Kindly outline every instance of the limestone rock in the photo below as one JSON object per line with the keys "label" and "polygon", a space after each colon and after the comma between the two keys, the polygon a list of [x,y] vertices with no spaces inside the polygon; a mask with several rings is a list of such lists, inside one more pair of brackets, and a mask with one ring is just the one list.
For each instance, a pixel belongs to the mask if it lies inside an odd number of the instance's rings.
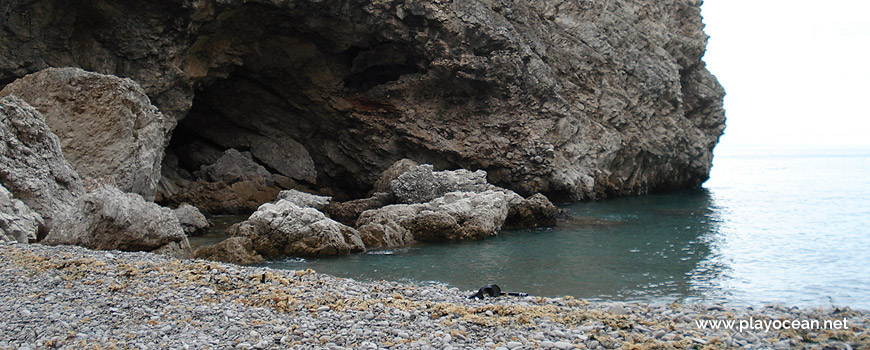
{"label": "limestone rock", "polygon": [[316,184],[317,173],[314,162],[305,147],[298,142],[290,138],[281,138],[277,139],[267,138],[256,138],[251,143],[251,153],[258,159],[281,174],[295,180],[301,180],[312,184]]}
{"label": "limestone rock", "polygon": [[176,217],[187,235],[194,235],[202,233],[211,225],[206,218],[196,207],[186,203],[184,203],[177,208],[173,209],[173,213]]}
{"label": "limestone rock", "polygon": [[527,198],[516,204],[509,206],[509,211],[504,226],[505,229],[515,229],[541,227],[551,227],[556,225],[557,219],[559,212],[558,208],[542,194],[536,194]]}
{"label": "limestone rock", "polygon": [[263,203],[273,201],[281,190],[281,189],[272,184],[259,181],[242,181],[229,184],[222,182],[209,182],[201,179],[196,181],[182,180],[177,182],[169,179],[165,179],[163,192],[168,194],[161,194],[160,203],[164,205],[179,205],[183,203],[188,203],[209,214],[245,214],[253,212]]}
{"label": "limestone rock", "polygon": [[498,234],[508,214],[508,198],[504,193],[497,191],[486,191],[481,193],[471,192],[451,192],[430,202],[421,204],[403,204],[391,205],[363,212],[357,221],[359,231],[369,248],[407,245],[414,240],[440,242],[479,239]]}
{"label": "limestone rock", "polygon": [[78,196],[84,194],[84,187],[78,175],[63,156],[59,140],[50,130],[40,112],[16,96],[0,97],[0,182],[16,199],[20,200],[28,207],[42,216],[49,231],[54,227],[53,221],[74,202]]}
{"label": "limestone rock", "polygon": [[430,201],[442,195],[447,192],[435,176],[431,164],[423,164],[418,166],[410,167],[406,171],[390,182],[390,191],[399,203],[421,203]]}
{"label": "limestone rock", "polygon": [[[110,186],[102,186],[82,196],[59,219],[42,243],[53,245],[77,245],[92,249],[134,251],[152,251],[174,242],[181,246],[167,249],[179,255],[178,250],[185,248],[186,236],[181,226],[171,210],[146,201],[138,194],[122,192],[118,189]],[[191,248],[186,244],[186,250]]]}
{"label": "limestone rock", "polygon": [[356,222],[358,218],[364,211],[379,208],[391,204],[393,196],[387,193],[382,193],[378,192],[373,194],[371,197],[343,202],[338,202],[334,201],[330,202],[326,209],[326,213],[333,219],[350,226],[356,226]]}
{"label": "limestone rock", "polygon": [[[723,89],[701,61],[707,41],[698,0],[655,1],[620,0],[552,1],[498,0],[433,1],[424,0],[344,1],[299,0],[251,1],[246,0],[133,2],[129,1],[73,2],[62,0],[6,0],[0,18],[0,47],[12,48],[0,51],[0,82],[8,82],[47,67],[71,65],[136,80],[162,112],[179,120],[178,133],[227,148],[252,149],[255,140],[294,140],[303,146],[316,166],[318,185],[364,194],[395,159],[409,158],[447,168],[484,169],[490,182],[527,196],[541,191],[551,198],[571,200],[645,193],[700,185],[710,175],[712,151],[724,129]],[[265,165],[267,156],[255,155]]]}
{"label": "limestone rock", "polygon": [[419,165],[418,162],[405,158],[394,163],[388,168],[382,172],[373,187],[372,193],[390,193],[390,183],[411,168]]}
{"label": "limestone rock", "polygon": [[289,190],[285,190],[278,193],[277,200],[285,200],[303,208],[310,207],[322,211],[331,203],[331,197],[327,196],[320,196],[303,192],[293,189]]}
{"label": "limestone rock", "polygon": [[177,241],[168,243],[152,251],[153,253],[158,254],[164,255],[172,257],[179,259],[190,259],[194,258],[194,254],[187,238],[185,237],[184,239]]}
{"label": "limestone rock", "polygon": [[315,256],[344,255],[364,250],[365,246],[356,230],[328,218],[321,212],[313,208],[302,208],[287,200],[279,200],[277,203],[265,203],[245,221],[230,227],[227,232],[232,236],[250,238],[256,251],[266,257],[291,256]]}
{"label": "limestone rock", "polygon": [[164,116],[150,101],[144,90],[134,81],[113,76],[89,72],[76,68],[50,68],[26,76],[8,85],[0,92],[0,96],[13,94],[20,97],[39,110],[44,116],[52,131],[60,138],[64,156],[82,177],[95,179],[110,177],[121,190],[140,194],[148,200],[153,200],[160,177],[160,164],[171,132],[175,125],[175,119]]}
{"label": "limestone rock", "polygon": [[12,241],[16,241],[20,243],[28,243],[36,241],[38,237],[44,237],[46,229],[44,221],[42,217],[39,213],[33,211],[21,201],[12,197],[12,194],[4,187],[0,184],[0,242]]}
{"label": "limestone rock", "polygon": [[262,166],[258,164],[251,159],[250,154],[246,155],[234,149],[228,149],[224,153],[214,164],[202,167],[202,170],[209,180],[216,182],[222,182],[230,184],[242,181],[257,181],[264,182],[271,181],[271,174]]}
{"label": "limestone rock", "polygon": [[255,264],[262,262],[265,259],[254,250],[252,241],[247,237],[231,237],[221,242],[213,245],[200,247],[194,254],[195,258],[238,264],[242,265]]}

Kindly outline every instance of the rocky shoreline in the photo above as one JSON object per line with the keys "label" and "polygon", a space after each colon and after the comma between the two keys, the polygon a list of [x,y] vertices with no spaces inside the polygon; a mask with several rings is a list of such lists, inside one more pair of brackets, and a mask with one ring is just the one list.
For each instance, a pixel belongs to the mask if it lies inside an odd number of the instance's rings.
{"label": "rocky shoreline", "polygon": [[[644,349],[695,348],[713,349],[738,347],[759,348],[864,349],[870,347],[870,313],[847,308],[801,309],[774,305],[761,308],[735,308],[719,305],[657,305],[611,302],[588,302],[571,298],[507,297],[469,300],[470,292],[435,284],[417,285],[388,282],[367,283],[305,271],[277,270],[198,260],[182,260],[145,252],[95,251],[80,247],[13,244],[0,246],[0,349],[74,348],[201,349],[321,348],[326,349],[407,348],[416,349],[515,348]],[[844,330],[725,330],[699,329],[698,320],[843,320],[848,328]]]}

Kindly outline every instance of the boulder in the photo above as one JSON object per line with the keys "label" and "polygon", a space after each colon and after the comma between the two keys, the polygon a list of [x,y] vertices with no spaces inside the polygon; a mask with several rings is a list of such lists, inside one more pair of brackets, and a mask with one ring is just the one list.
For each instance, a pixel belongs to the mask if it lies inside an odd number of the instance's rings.
{"label": "boulder", "polygon": [[430,202],[421,204],[403,204],[391,205],[363,212],[357,221],[359,231],[369,248],[407,245],[414,240],[438,242],[480,239],[498,234],[508,214],[508,196],[501,192],[492,190],[481,192],[451,192]]}
{"label": "boulder", "polygon": [[386,193],[390,193],[390,183],[411,168],[419,165],[418,162],[405,158],[394,163],[380,174],[379,178],[375,183],[373,187],[372,193],[376,193],[381,192]]}
{"label": "boulder", "polygon": [[198,259],[203,259],[231,263],[242,265],[255,264],[262,262],[265,259],[253,249],[253,244],[250,238],[246,237],[231,237],[221,242],[213,245],[201,247],[195,252],[194,257]]}
{"label": "boulder", "polygon": [[322,211],[330,204],[331,197],[327,196],[320,196],[303,192],[293,189],[289,190],[280,191],[277,197],[277,201],[284,200],[288,201],[300,207],[307,207],[316,209]]}
{"label": "boulder", "polygon": [[40,112],[21,99],[13,96],[0,98],[0,182],[14,197],[43,217],[48,232],[54,227],[53,221],[85,192],[83,184],[79,176],[63,156],[59,139],[51,131]]}
{"label": "boulder", "polygon": [[201,167],[202,172],[208,180],[216,182],[222,182],[230,184],[242,181],[267,182],[271,182],[271,175],[267,169],[253,161],[249,153],[242,153],[234,149],[228,149],[224,153],[214,164]]}
{"label": "boulder", "polygon": [[350,226],[356,226],[356,222],[359,216],[366,210],[375,209],[391,204],[394,197],[387,193],[378,192],[367,198],[359,199],[343,202],[338,202],[334,201],[330,202],[326,209],[326,213],[333,219]]}
{"label": "boulder", "polygon": [[312,184],[316,184],[317,173],[315,167],[315,163],[303,145],[291,138],[267,138],[263,137],[252,140],[251,145],[251,153],[266,165],[283,175],[295,180],[301,180]]}
{"label": "boulder", "polygon": [[145,201],[142,196],[132,193],[125,193],[112,186],[102,186],[77,199],[72,207],[62,215],[42,243],[53,245],[77,245],[92,249],[134,251],[154,251],[172,243],[179,244],[176,248],[166,248],[175,254],[179,254],[178,250],[189,249],[183,229],[170,209],[161,207],[154,203]]}
{"label": "boulder", "polygon": [[154,253],[168,256],[180,259],[192,259],[194,255],[188,239],[185,237],[184,239],[177,241],[168,243],[164,245],[159,248],[152,251]]}
{"label": "boulder", "polygon": [[518,229],[540,227],[551,227],[556,225],[559,209],[544,195],[538,193],[522,200],[518,203],[510,205],[508,215],[504,224],[504,229]]}
{"label": "boulder", "polygon": [[209,182],[202,179],[195,181],[163,178],[160,203],[164,205],[179,205],[183,203],[188,203],[209,214],[246,214],[255,211],[261,204],[272,201],[276,198],[281,189],[272,184],[259,181],[242,181],[229,184],[222,182]]}
{"label": "boulder", "polygon": [[186,203],[184,203],[177,208],[173,209],[173,213],[176,217],[187,235],[195,235],[203,233],[210,225],[205,216],[195,207]]}
{"label": "boulder", "polygon": [[407,166],[404,172],[398,175],[394,180],[390,181],[389,189],[399,203],[421,203],[430,201],[447,193],[459,191],[470,192],[481,192],[498,188],[487,183],[487,174],[484,170],[471,171],[464,169],[441,171],[433,171],[433,166],[428,163],[414,166]]}
{"label": "boulder", "polygon": [[291,256],[300,256],[304,257],[317,256],[344,255],[364,250],[365,246],[358,232],[354,229],[328,218],[321,212],[313,208],[303,208],[287,200],[279,200],[277,203],[265,203],[245,221],[230,227],[227,231],[231,236],[250,238],[256,251],[266,257]]}
{"label": "boulder", "polygon": [[32,210],[21,201],[12,197],[12,194],[4,187],[0,184],[0,242],[8,242],[15,241],[21,243],[28,243],[36,241],[38,237],[44,237],[46,232],[45,222],[40,214]]}
{"label": "boulder", "polygon": [[135,81],[114,76],[89,72],[76,68],[49,68],[26,76],[9,84],[0,92],[0,96],[17,95],[42,112],[51,130],[60,138],[64,156],[83,178],[98,178],[111,177],[121,190],[140,194],[148,200],[153,200],[160,177],[160,165],[169,136],[175,125],[175,120],[165,116],[153,105],[143,89]]}
{"label": "boulder", "polygon": [[178,164],[174,167],[182,166],[187,169],[199,169],[200,167],[213,164],[224,155],[224,151],[203,141],[195,140],[194,141],[181,145],[174,149],[174,152],[178,158]]}

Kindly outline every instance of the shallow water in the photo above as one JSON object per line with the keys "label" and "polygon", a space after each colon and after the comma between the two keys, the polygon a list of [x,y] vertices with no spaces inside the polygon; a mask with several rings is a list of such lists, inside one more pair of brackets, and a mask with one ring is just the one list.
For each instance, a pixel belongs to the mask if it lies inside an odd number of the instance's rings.
{"label": "shallow water", "polygon": [[421,283],[440,281],[469,291],[494,282],[506,290],[545,296],[569,295],[589,299],[641,300],[650,302],[691,301],[722,301],[739,305],[779,302],[805,306],[847,305],[870,309],[870,236],[867,229],[870,219],[870,150],[840,149],[817,150],[758,148],[717,149],[711,180],[700,190],[574,204],[563,207],[576,218],[551,229],[509,231],[482,241],[451,244],[424,245],[330,259],[293,259],[267,262],[268,266],[293,269],[310,268],[324,273],[366,280],[394,280]]}

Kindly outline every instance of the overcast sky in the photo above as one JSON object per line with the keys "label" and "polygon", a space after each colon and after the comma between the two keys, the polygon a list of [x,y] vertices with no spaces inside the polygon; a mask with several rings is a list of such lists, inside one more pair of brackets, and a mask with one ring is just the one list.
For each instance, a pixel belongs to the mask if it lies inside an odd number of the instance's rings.
{"label": "overcast sky", "polygon": [[870,35],[870,2],[854,0],[804,1],[762,0],[706,0],[702,8],[707,33],[710,37],[705,58],[709,69],[719,80],[727,92],[725,100],[727,127],[721,142],[725,145],[870,145]]}

